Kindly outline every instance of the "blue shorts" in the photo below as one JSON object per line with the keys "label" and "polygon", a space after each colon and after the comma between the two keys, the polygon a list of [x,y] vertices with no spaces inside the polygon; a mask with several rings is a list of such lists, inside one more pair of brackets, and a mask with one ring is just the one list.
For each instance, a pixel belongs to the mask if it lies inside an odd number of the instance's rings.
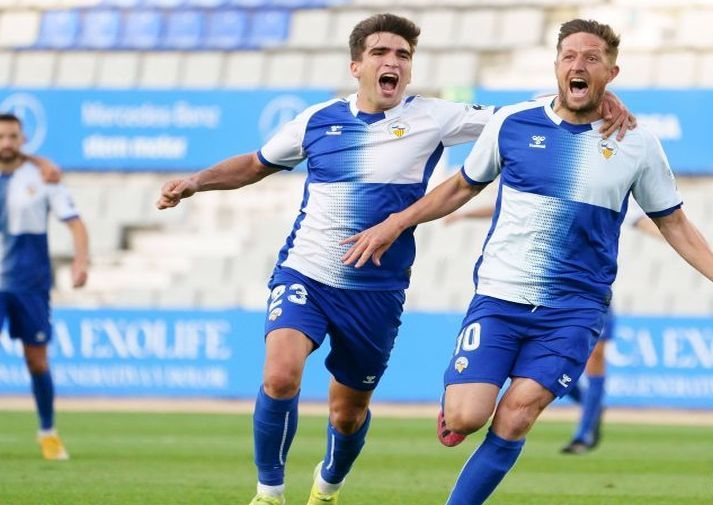
{"label": "blue shorts", "polygon": [[295,329],[303,333],[319,348],[328,333],[330,336],[331,349],[325,361],[326,367],[338,382],[354,389],[365,391],[374,390],[384,372],[400,326],[405,296],[404,290],[382,291],[366,291],[335,288],[309,278],[290,268],[282,268],[276,272],[269,285],[271,292],[269,299],[265,324],[265,335],[276,329],[285,328]]}
{"label": "blue shorts", "polygon": [[606,314],[604,323],[602,331],[599,337],[599,340],[605,342],[610,340],[614,337],[615,325],[615,321],[616,317],[613,312],[613,311],[610,307]]}
{"label": "blue shorts", "polygon": [[558,309],[515,303],[476,294],[471,302],[456,343],[456,349],[444,375],[445,385],[465,383],[491,383],[501,387],[508,377],[523,377],[533,379],[558,397],[566,395],[582,373],[589,355],[601,331],[606,313],[606,309]]}
{"label": "blue shorts", "polygon": [[9,334],[11,338],[20,339],[27,345],[46,345],[52,337],[52,330],[50,318],[49,293],[22,293],[0,292],[0,329],[4,325],[6,318],[9,325]]}

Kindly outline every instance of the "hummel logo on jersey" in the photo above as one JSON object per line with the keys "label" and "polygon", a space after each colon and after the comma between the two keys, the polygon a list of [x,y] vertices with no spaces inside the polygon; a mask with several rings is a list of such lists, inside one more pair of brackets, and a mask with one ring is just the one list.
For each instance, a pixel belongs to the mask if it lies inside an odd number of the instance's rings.
{"label": "hummel logo on jersey", "polygon": [[546,140],[546,136],[536,135],[531,137],[533,143],[529,143],[529,147],[534,148],[539,148],[543,149],[546,148],[546,145],[542,143]]}
{"label": "hummel logo on jersey", "polygon": [[326,135],[341,135],[343,126],[339,125],[333,125],[327,130],[325,132]]}
{"label": "hummel logo on jersey", "polygon": [[562,374],[562,376],[558,381],[558,383],[562,385],[563,387],[567,388],[572,381],[571,377],[566,374]]}
{"label": "hummel logo on jersey", "polygon": [[376,376],[366,376],[366,377],[362,382],[362,383],[367,384],[374,384],[375,382]]}

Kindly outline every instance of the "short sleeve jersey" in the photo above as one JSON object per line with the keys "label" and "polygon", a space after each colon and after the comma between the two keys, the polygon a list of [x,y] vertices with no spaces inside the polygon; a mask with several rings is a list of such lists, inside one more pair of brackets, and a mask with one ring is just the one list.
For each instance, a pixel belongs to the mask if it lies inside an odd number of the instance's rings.
{"label": "short sleeve jersey", "polygon": [[477,293],[519,303],[559,308],[600,307],[608,304],[617,269],[618,240],[630,193],[649,217],[665,216],[680,207],[682,202],[664,152],[658,140],[642,126],[630,131],[621,142],[601,138],[598,129],[600,122],[589,124],[569,124],[554,113],[550,100],[540,100],[501,108],[484,130],[465,163],[461,174],[473,184],[490,182],[501,175],[493,222],[474,272]]}
{"label": "short sleeve jersey", "polygon": [[492,107],[482,107],[414,96],[404,99],[400,105],[383,113],[371,114],[361,113],[356,106],[356,94],[347,98],[336,99],[310,107],[281,129],[257,154],[265,166],[289,169],[307,158],[307,176],[302,204],[291,233],[279,254],[276,268],[289,267],[313,279],[337,288],[367,290],[391,290],[407,288],[415,251],[413,228],[404,232],[381,259],[381,268],[370,263],[359,269],[342,264],[341,257],[349,246],[340,246],[340,241],[386,219],[390,214],[404,209],[424,195],[429,180],[445,146],[472,141],[478,136],[494,111]]}
{"label": "short sleeve jersey", "polygon": [[25,163],[13,172],[0,175],[0,253],[2,260],[0,267],[0,291],[11,292],[48,292],[51,285],[51,268],[47,240],[48,215],[51,211],[57,218],[65,221],[79,217],[71,196],[62,184],[45,184],[38,169],[30,163]]}

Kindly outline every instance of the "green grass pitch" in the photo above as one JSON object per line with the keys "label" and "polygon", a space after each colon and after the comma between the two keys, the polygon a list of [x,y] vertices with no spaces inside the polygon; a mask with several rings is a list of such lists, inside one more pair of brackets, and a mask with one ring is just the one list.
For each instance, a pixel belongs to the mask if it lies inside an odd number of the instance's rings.
{"label": "green grass pitch", "polygon": [[[31,412],[0,412],[0,505],[246,505],[253,495],[255,474],[252,464],[251,418],[245,415],[187,414],[59,413],[58,423],[72,458],[69,462],[46,462],[40,459],[38,447],[34,441],[35,419]],[[668,427],[607,424],[602,447],[587,456],[565,456],[558,453],[573,428],[569,424],[548,422],[536,425],[515,468],[487,503],[494,505],[713,505],[713,430],[709,427]],[[472,435],[462,446],[450,449],[439,446],[435,438],[432,419],[374,418],[364,451],[348,479],[339,505],[443,505],[461,466],[481,437]],[[305,505],[313,468],[323,454],[325,419],[317,417],[302,417],[287,469],[287,505]]]}

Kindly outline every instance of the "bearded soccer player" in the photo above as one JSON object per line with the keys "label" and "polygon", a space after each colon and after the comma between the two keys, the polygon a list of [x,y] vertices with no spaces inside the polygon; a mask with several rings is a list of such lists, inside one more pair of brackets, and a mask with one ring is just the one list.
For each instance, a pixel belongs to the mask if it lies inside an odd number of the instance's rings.
{"label": "bearded soccer player", "polygon": [[54,421],[54,387],[47,356],[47,347],[52,335],[50,308],[51,267],[48,248],[47,229],[48,211],[65,222],[73,236],[75,254],[72,266],[73,287],[82,287],[87,280],[88,248],[87,233],[67,190],[60,184],[46,182],[48,162],[43,160],[46,169],[42,172],[37,163],[19,152],[24,140],[20,120],[12,114],[0,114],[0,249],[2,261],[0,268],[0,327],[7,321],[10,338],[22,340],[25,359],[30,376],[39,419],[38,441],[44,458],[50,460],[67,460],[69,456],[55,428]]}
{"label": "bearded soccer player", "polygon": [[[493,419],[484,441],[464,464],[447,505],[482,505],[518,459],[529,430],[545,407],[556,397],[566,395],[582,373],[589,354],[602,329],[617,268],[616,257],[620,229],[630,193],[676,251],[707,278],[713,282],[713,252],[685,214],[668,162],[659,141],[643,127],[629,133],[623,141],[602,140],[596,132],[601,120],[600,105],[606,87],[616,76],[619,38],[608,25],[578,19],[563,24],[559,33],[555,69],[560,94],[553,100],[522,103],[500,109],[484,129],[462,170],[409,208],[344,241],[353,245],[342,260],[361,268],[370,260],[378,265],[404,230],[455,211],[501,174],[494,218],[474,273],[476,292],[466,315],[445,375],[444,424],[438,436],[445,445],[455,445]],[[497,396],[507,377],[513,380],[499,402]]]}

